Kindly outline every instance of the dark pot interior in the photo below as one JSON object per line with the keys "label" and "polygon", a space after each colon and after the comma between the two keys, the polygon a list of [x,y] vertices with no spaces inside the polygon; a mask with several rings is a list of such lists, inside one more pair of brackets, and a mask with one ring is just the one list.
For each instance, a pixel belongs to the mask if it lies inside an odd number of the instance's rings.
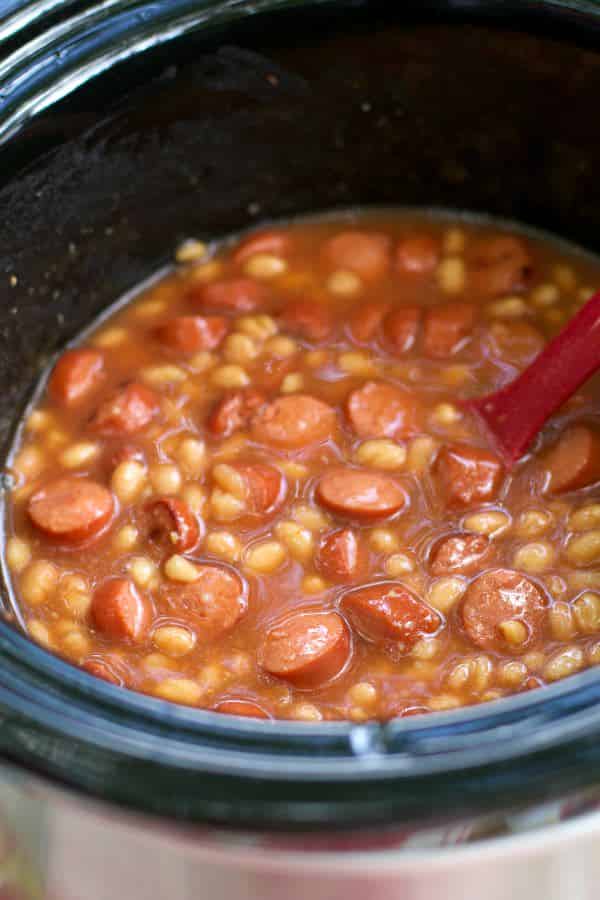
{"label": "dark pot interior", "polygon": [[[551,3],[306,3],[272,14],[240,18],[226,28],[202,30],[118,66],[34,120],[0,150],[2,229],[0,250],[0,439],[6,448],[14,423],[45,360],[100,310],[163,263],[181,238],[218,236],[265,219],[353,205],[418,205],[483,211],[535,225],[600,251],[600,120],[596,113],[600,88],[600,14]],[[597,768],[594,725],[588,725],[584,743],[574,743],[552,791],[592,781]],[[372,821],[423,814],[424,798],[434,796],[431,781],[393,803],[374,793],[367,819]],[[505,800],[549,795],[548,758],[536,757],[530,765],[530,789],[522,790],[503,768]],[[445,812],[498,803],[498,770],[478,799],[449,790],[443,800]],[[113,797],[130,803],[125,786],[120,784]],[[574,762],[578,753],[587,759],[584,776]],[[587,673],[585,684],[597,693],[595,673]]]}

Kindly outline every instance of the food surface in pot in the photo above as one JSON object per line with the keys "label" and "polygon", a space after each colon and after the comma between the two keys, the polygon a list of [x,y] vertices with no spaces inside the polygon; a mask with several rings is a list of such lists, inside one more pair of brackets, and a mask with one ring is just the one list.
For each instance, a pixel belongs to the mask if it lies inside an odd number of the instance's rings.
{"label": "food surface in pot", "polygon": [[572,248],[488,223],[386,212],[307,220],[253,233],[213,248],[189,241],[178,251],[178,267],[150,285],[59,359],[20,433],[12,462],[15,486],[10,497],[6,558],[17,603],[32,639],[102,679],[165,699],[230,714],[263,718],[381,720],[482,702],[547,684],[600,662],[600,434],[597,424],[598,385],[591,381],[549,424],[530,454],[510,473],[461,403],[513,379],[600,283],[600,265]]}

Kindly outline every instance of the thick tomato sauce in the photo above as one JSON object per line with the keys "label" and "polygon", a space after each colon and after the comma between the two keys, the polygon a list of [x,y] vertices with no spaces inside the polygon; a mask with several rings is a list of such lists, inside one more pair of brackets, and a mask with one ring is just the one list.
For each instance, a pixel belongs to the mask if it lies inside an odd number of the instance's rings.
{"label": "thick tomato sauce", "polygon": [[33,639],[102,679],[169,700],[227,713],[264,718],[381,720],[486,701],[537,687],[600,662],[600,434],[595,425],[597,386],[593,381],[551,422],[529,456],[510,475],[460,401],[498,387],[517,374],[600,283],[600,268],[593,260],[555,245],[490,226],[390,214],[303,222],[250,234],[240,241],[212,248],[187,243],[173,272],[146,289],[56,362],[42,397],[28,415],[13,456],[6,557],[17,602]]}

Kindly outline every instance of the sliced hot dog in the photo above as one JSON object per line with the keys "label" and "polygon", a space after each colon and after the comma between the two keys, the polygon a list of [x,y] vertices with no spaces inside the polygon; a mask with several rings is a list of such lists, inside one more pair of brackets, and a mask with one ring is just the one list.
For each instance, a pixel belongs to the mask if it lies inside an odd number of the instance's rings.
{"label": "sliced hot dog", "polygon": [[245,509],[248,514],[264,516],[271,514],[277,510],[285,500],[287,490],[285,477],[277,467],[261,463],[238,463],[232,462],[231,466],[243,479],[245,494]]}
{"label": "sliced hot dog", "polygon": [[392,582],[383,582],[352,590],[344,594],[341,603],[342,612],[347,616],[351,624],[364,639],[377,643],[390,641],[399,642],[408,650],[421,636],[433,634],[439,630],[443,622],[439,613],[418,598],[400,583]]}
{"label": "sliced hot dog", "polygon": [[108,637],[116,639],[138,640],[143,637],[147,629],[149,614],[146,604],[131,581],[125,578],[115,578],[104,581],[95,591],[92,599],[91,618],[96,628]]}
{"label": "sliced hot dog", "polygon": [[64,353],[57,362],[48,381],[48,391],[52,400],[64,406],[72,406],[78,403],[91,393],[104,376],[104,357],[99,351],[87,348],[70,350]]}
{"label": "sliced hot dog", "polygon": [[362,344],[369,343],[376,335],[384,319],[390,308],[390,304],[382,301],[370,301],[372,302],[362,303],[352,311],[348,327],[350,336],[355,343]]}
{"label": "sliced hot dog", "polygon": [[205,309],[212,309],[218,312],[227,311],[234,313],[247,313],[266,309],[271,303],[271,294],[266,286],[249,278],[237,278],[219,281],[204,285],[195,285],[190,291],[190,299],[195,305]]}
{"label": "sliced hot dog", "polygon": [[[529,649],[540,641],[544,632],[548,602],[540,587],[521,573],[506,569],[498,569],[485,573],[472,582],[465,593],[461,611],[463,625],[470,640],[479,648],[499,652],[513,652]],[[505,623],[519,622],[524,626],[524,641],[516,644],[508,642],[501,627]]]}
{"label": "sliced hot dog", "polygon": [[207,427],[212,433],[221,437],[228,437],[236,431],[248,427],[252,417],[266,402],[266,397],[262,392],[252,388],[240,390],[234,390],[226,393],[217,403],[210,414],[207,423]]}
{"label": "sliced hot dog", "polygon": [[400,240],[396,248],[395,257],[396,267],[400,273],[408,275],[425,275],[432,272],[437,266],[440,254],[439,242],[429,235],[422,235],[414,235]]}
{"label": "sliced hot dog", "polygon": [[315,688],[331,680],[340,673],[347,663],[351,653],[350,635],[344,619],[335,612],[303,613],[295,615],[275,626],[268,633],[259,655],[260,666],[270,675],[287,681],[299,688]]}
{"label": "sliced hot dog", "polygon": [[293,245],[291,236],[282,232],[275,230],[267,230],[251,234],[240,242],[234,252],[232,259],[235,264],[240,265],[244,263],[251,257],[258,254],[266,254],[278,256],[286,256],[291,252]]}
{"label": "sliced hot dog", "polygon": [[452,535],[448,535],[435,542],[429,554],[429,565],[431,574],[436,577],[444,575],[457,574],[471,574],[482,570],[490,565],[495,557],[495,549],[489,538],[483,535],[464,533],[458,533]]}
{"label": "sliced hot dog", "polygon": [[95,677],[103,680],[115,685],[120,686],[124,686],[124,681],[115,668],[112,667],[108,661],[97,658],[90,658],[82,664],[83,669]]}
{"label": "sliced hot dog", "polygon": [[415,306],[404,306],[396,309],[386,316],[383,329],[386,341],[392,352],[398,355],[408,352],[416,343],[421,315],[421,310]]}
{"label": "sliced hot dog", "polygon": [[106,436],[136,433],[146,427],[156,415],[159,409],[158,397],[151,389],[140,383],[132,382],[119,389],[109,398],[101,404],[90,422],[90,427],[93,431]]}
{"label": "sliced hot dog", "polygon": [[168,553],[183,553],[192,549],[197,545],[201,535],[200,522],[184,501],[174,497],[164,497],[159,499],[150,501],[142,510],[142,531],[147,534],[150,540]]}
{"label": "sliced hot dog", "polygon": [[284,308],[281,317],[282,328],[286,331],[312,343],[319,343],[329,338],[333,332],[334,322],[330,311],[323,305],[307,299],[288,302]]}
{"label": "sliced hot dog", "polygon": [[361,387],[351,392],[346,401],[346,413],[354,431],[360,438],[379,437],[396,438],[408,436],[418,430],[418,403],[414,393],[395,385],[377,381],[368,381]]}
{"label": "sliced hot dog", "polygon": [[298,449],[324,442],[334,435],[336,428],[336,415],[334,409],[324,402],[309,395],[296,394],[282,397],[263,407],[252,417],[251,432],[254,439],[261,443],[289,449]]}
{"label": "sliced hot dog", "polygon": [[176,586],[170,585],[164,589],[161,599],[161,605],[167,615],[179,617],[194,628],[198,640],[206,642],[216,640],[232,629],[245,612],[247,604],[244,585],[239,576],[223,566],[210,564],[197,565],[198,576],[195,582]]}
{"label": "sliced hot dog", "polygon": [[330,239],[325,243],[322,253],[323,260],[328,268],[349,270],[354,272],[367,281],[377,280],[387,274],[390,265],[391,249],[391,239],[384,234],[359,231],[349,231],[341,233]]}
{"label": "sliced hot dog", "polygon": [[340,516],[358,521],[374,521],[391,517],[403,509],[408,504],[408,496],[404,488],[390,476],[381,473],[365,471],[348,467],[340,467],[329,470],[321,477],[316,490],[316,498],[320,504]]}
{"label": "sliced hot dog", "polygon": [[324,538],[319,547],[315,565],[327,580],[342,583],[354,580],[359,580],[367,576],[369,567],[369,554],[362,536],[351,529],[345,528],[331,533]]}
{"label": "sliced hot dog", "polygon": [[114,503],[112,494],[107,488],[90,479],[67,476],[51,481],[38,490],[29,498],[28,513],[31,520],[36,527],[55,542],[75,546],[82,544],[100,536],[110,522],[114,512]]}
{"label": "sliced hot dog", "polygon": [[269,713],[256,703],[247,699],[239,698],[228,698],[219,702],[213,709],[216,712],[230,715],[263,719],[271,719]]}
{"label": "sliced hot dog", "polygon": [[434,470],[446,502],[451,506],[464,506],[493,499],[497,495],[503,476],[503,467],[501,461],[494,454],[477,447],[461,444],[452,444],[442,448],[434,462]]}
{"label": "sliced hot dog", "polygon": [[192,353],[205,350],[213,350],[220,345],[228,331],[228,323],[225,318],[218,316],[178,316],[158,327],[155,333],[158,340],[165,346],[174,351],[184,353]]}
{"label": "sliced hot dog", "polygon": [[476,309],[472,304],[459,302],[429,308],[425,315],[423,330],[423,352],[429,357],[436,359],[446,358],[458,352],[471,335],[476,319]]}
{"label": "sliced hot dog", "polygon": [[525,366],[533,360],[542,350],[545,342],[541,333],[529,323],[520,321],[498,321],[491,324],[485,337],[485,344],[491,356],[497,358],[500,363],[508,363],[520,368]]}
{"label": "sliced hot dog", "polygon": [[520,290],[526,286],[532,272],[532,259],[526,243],[521,239],[505,235],[495,237],[483,238],[474,245],[468,259],[468,286],[477,293],[482,295],[493,296]]}
{"label": "sliced hot dog", "polygon": [[548,488],[552,493],[561,493],[585,487],[600,480],[600,433],[586,425],[575,425],[565,430],[543,459],[543,463],[550,476]]}

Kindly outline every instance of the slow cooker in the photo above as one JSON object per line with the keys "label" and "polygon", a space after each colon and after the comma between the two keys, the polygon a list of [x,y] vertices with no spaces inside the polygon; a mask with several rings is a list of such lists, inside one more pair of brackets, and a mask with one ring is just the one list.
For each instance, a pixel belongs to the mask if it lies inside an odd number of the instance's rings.
{"label": "slow cooker", "polygon": [[[387,0],[107,0],[94,4],[61,0],[5,1],[0,8],[0,343],[0,434],[4,454],[44,361],[109,303],[162,265],[184,237],[215,238],[270,219],[357,205],[439,207],[492,213],[568,237],[592,251],[600,250],[600,191],[596,161],[600,156],[600,4],[557,0]],[[511,898],[593,898],[600,873],[600,675],[592,670],[538,692],[463,710],[377,725],[243,721],[135,695],[94,679],[35,646],[18,631],[6,590],[0,633],[0,896],[14,900],[100,900],[129,899],[356,900]]]}

